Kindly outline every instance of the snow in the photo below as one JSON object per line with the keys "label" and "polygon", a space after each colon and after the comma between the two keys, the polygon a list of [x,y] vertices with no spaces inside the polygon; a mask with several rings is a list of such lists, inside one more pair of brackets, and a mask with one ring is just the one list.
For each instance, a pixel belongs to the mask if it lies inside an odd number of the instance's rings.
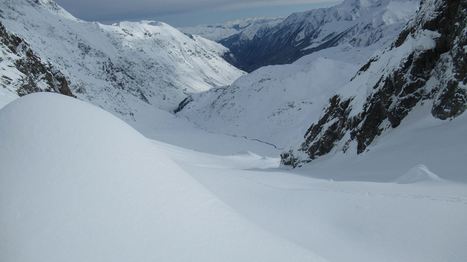
{"label": "snow", "polygon": [[[297,33],[296,37],[302,39],[305,34],[309,35],[314,32],[320,37],[314,38],[309,48],[321,45],[330,35],[334,36],[348,30],[352,31],[336,46],[327,48],[303,57],[290,65],[267,66],[241,77],[229,86],[210,90],[193,96],[194,101],[187,105],[178,115],[186,118],[202,128],[212,132],[254,139],[273,145],[278,149],[287,150],[293,145],[302,144],[303,137],[310,125],[318,120],[331,97],[337,93],[347,97],[359,95],[356,101],[365,102],[367,92],[372,88],[371,84],[380,79],[381,71],[359,77],[354,81],[350,81],[361,67],[376,53],[394,41],[415,10],[407,7],[418,6],[418,1],[410,0],[400,2],[406,7],[404,15],[400,14],[393,1],[381,0],[368,1],[362,7],[359,0],[348,0],[334,7],[292,14],[273,29],[280,31]],[[411,41],[405,49],[400,49],[400,52],[408,52],[414,48],[425,49],[432,46],[437,33],[427,30]],[[397,14],[397,18],[388,25],[382,21],[383,14],[389,12]],[[395,63],[405,54],[401,54],[390,61]]]}
{"label": "snow", "polygon": [[2,261],[207,261],[324,261],[310,251],[272,234],[251,223],[208,191],[173,161],[159,148],[123,122],[98,108],[71,98],[50,94],[33,94],[15,101],[0,111],[0,229],[0,256]]}
{"label": "snow", "polygon": [[[331,157],[297,170],[278,169],[279,159],[267,157],[262,158],[244,153],[221,156],[193,151],[156,142],[184,169],[230,206],[252,221],[268,230],[315,252],[329,261],[409,261],[413,262],[440,261],[465,261],[467,254],[464,247],[467,242],[467,188],[465,174],[465,158],[467,145],[463,137],[467,130],[466,118],[456,119],[448,123],[428,117],[425,111],[420,109],[411,114],[396,132],[388,133],[368,152],[360,156],[344,155]],[[420,172],[435,172],[439,178],[432,174],[413,179]],[[228,148],[231,144],[226,142],[221,145]],[[426,163],[427,167],[422,167],[418,163]]]}
{"label": "snow", "polygon": [[12,92],[9,92],[2,89],[0,89],[0,108],[1,108],[18,98],[18,96]]}
{"label": "snow", "polygon": [[[120,120],[98,108],[71,98],[53,94],[33,94],[17,100],[0,110],[0,190],[0,258],[6,261],[227,261],[389,261],[434,262],[441,261],[464,262],[466,256],[467,181],[455,182],[454,178],[463,179],[465,143],[457,139],[467,132],[465,117],[453,120],[448,124],[426,118],[425,112],[413,113],[397,133],[393,132],[367,154],[357,158],[343,157],[298,171],[279,169],[278,151],[257,142],[204,132],[179,119],[160,113],[154,116],[155,128],[145,135],[164,141],[149,140]],[[412,183],[393,183],[414,166],[418,167],[405,175]],[[428,168],[446,182],[439,183],[425,180],[437,178],[428,172]],[[427,163],[430,167],[421,167],[417,163]],[[165,143],[177,141],[178,146]],[[412,181],[421,171],[423,175]]]}
{"label": "snow", "polygon": [[17,96],[16,90],[21,82],[22,77],[24,76],[15,66],[16,61],[19,57],[9,50],[7,46],[0,42],[0,52],[1,56],[0,61],[0,108],[19,97]]}
{"label": "snow", "polygon": [[2,14],[1,21],[9,31],[13,32],[25,40],[42,61],[49,62],[66,76],[70,83],[70,88],[79,98],[102,107],[127,121],[134,121],[134,116],[149,111],[154,107],[169,111],[175,109],[182,100],[191,94],[230,84],[244,73],[229,64],[221,57],[228,50],[221,45],[200,37],[191,37],[166,24],[152,21],[124,22],[113,25],[107,25],[82,21],[73,17],[52,1],[43,1],[39,4],[25,0],[0,0]]}
{"label": "snow", "polygon": [[[27,38],[35,49],[80,84],[73,88],[87,90],[77,96],[96,105],[55,94],[34,94],[18,99],[15,91],[5,78],[0,78],[0,246],[0,261],[30,262],[80,261],[298,261],[360,262],[364,261],[465,262],[467,257],[467,184],[465,157],[467,153],[467,114],[447,122],[431,117],[429,101],[416,107],[397,128],[384,133],[361,155],[337,151],[298,170],[279,168],[281,148],[300,140],[308,126],[320,117],[329,97],[337,92],[346,97],[358,95],[353,105],[357,109],[372,87],[371,83],[393,68],[414,48],[424,50],[431,47],[438,33],[429,30],[410,37],[395,53],[384,50],[375,54],[383,59],[376,61],[367,74],[359,75],[349,84],[356,71],[387,39],[369,46],[340,45],[305,57],[290,65],[266,67],[239,79],[229,87],[220,87],[213,79],[220,76],[222,83],[230,81],[240,71],[212,76],[208,68],[226,65],[217,61],[226,48],[197,36],[187,36],[166,24],[151,21],[125,22],[110,26],[84,22],[69,16],[50,0],[39,0],[44,9],[31,9],[29,0],[2,0],[3,22]],[[121,90],[110,84],[94,65],[108,59],[133,66],[138,61],[161,60],[165,71],[128,83],[139,87],[133,90]],[[14,81],[22,76],[12,67],[15,58],[1,45],[0,73]],[[177,99],[193,92],[196,100],[177,116],[168,112]],[[167,74],[176,87],[163,89],[157,79],[168,72],[182,75]],[[152,99],[153,105],[141,102],[138,90]],[[137,64],[134,72],[139,78],[148,71],[135,72],[148,65]],[[76,49],[78,42],[93,55],[85,55]],[[131,79],[117,70],[116,77],[125,80]],[[371,9],[374,1],[364,1],[363,5]],[[179,84],[190,90],[179,93]],[[388,5],[394,14],[402,10]]]}
{"label": "snow", "polygon": [[397,179],[395,183],[404,184],[408,184],[424,182],[439,182],[443,180],[438,176],[430,171],[427,166],[421,164],[416,166],[411,169],[405,174]]}
{"label": "snow", "polygon": [[415,2],[403,1],[392,1],[386,6],[386,11],[383,16],[383,20],[387,25],[397,23],[404,20],[409,20],[417,10],[419,6],[419,4]]}
{"label": "snow", "polygon": [[292,65],[278,66],[271,66],[262,68],[253,73],[241,78],[229,87],[214,90],[194,96],[195,102],[188,104],[184,110],[178,114],[213,132],[251,138],[272,144],[279,148],[284,148],[302,137],[311,122],[315,121],[319,115],[313,112],[320,112],[327,103],[329,98],[336,89],[348,82],[358,68],[356,65],[330,58],[318,57]]}

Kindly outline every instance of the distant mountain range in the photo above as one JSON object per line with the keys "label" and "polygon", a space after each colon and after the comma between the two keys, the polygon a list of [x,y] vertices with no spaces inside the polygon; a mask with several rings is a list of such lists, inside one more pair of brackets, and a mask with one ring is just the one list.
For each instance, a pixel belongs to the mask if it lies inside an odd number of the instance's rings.
{"label": "distant mountain range", "polygon": [[285,19],[280,17],[274,18],[259,17],[257,18],[249,18],[230,21],[223,23],[211,25],[201,25],[190,27],[184,27],[179,29],[184,32],[189,34],[198,35],[211,40],[216,41],[221,41],[232,36],[240,34],[244,37],[252,38],[261,30],[265,30],[273,27],[282,22]]}
{"label": "distant mountain range", "polygon": [[[201,27],[197,30],[191,30],[192,33],[198,33],[219,42],[230,49],[234,57],[226,57],[232,64],[248,72],[253,71],[263,66],[281,64],[289,64],[306,55],[334,46],[345,44],[355,47],[364,47],[369,46],[384,38],[392,37],[416,10],[418,6],[418,1],[406,1],[374,0],[368,1],[348,0],[334,7],[317,9],[301,13],[295,13],[283,20],[262,21],[246,20],[246,29],[233,34],[232,23],[221,26]],[[210,28],[217,28],[217,33],[215,37],[205,31]],[[241,22],[233,23],[234,28],[243,28]],[[224,34],[220,32],[229,32]]]}
{"label": "distant mountain range", "polygon": [[[467,105],[466,2],[459,0],[424,0],[421,5],[417,0],[347,0],[337,6],[294,14],[286,18],[258,18],[231,22],[221,25],[184,28],[184,33],[164,23],[151,21],[125,22],[110,25],[81,21],[71,15],[51,0],[0,0],[0,106],[27,94],[46,91],[72,96],[99,106],[130,123],[153,123],[156,110],[186,118],[205,130],[259,141],[282,151],[283,164],[297,167],[334,154],[359,155],[371,150],[380,137],[391,136],[393,130],[406,130],[404,122],[417,123],[422,119],[432,119],[442,126],[463,115]],[[247,74],[231,64],[253,73]],[[217,43],[196,34],[215,39]]]}
{"label": "distant mountain range", "polygon": [[[302,47],[314,40],[320,47],[292,64],[263,67],[237,80],[229,88],[219,88],[193,96],[191,102],[184,104],[184,109],[179,113],[209,130],[264,142],[284,151],[282,164],[298,167],[321,158],[332,159],[335,154],[353,155],[362,154],[372,149],[380,138],[385,141],[392,137],[393,129],[420,140],[414,148],[423,148],[422,143],[435,143],[421,139],[406,125],[420,125],[418,132],[428,132],[433,122],[445,127],[444,132],[453,131],[450,121],[459,118],[467,108],[467,54],[466,50],[467,22],[467,9],[465,1],[425,0],[419,9],[417,1],[359,1],[349,0],[336,7],[291,16],[278,26],[297,21],[302,21],[270,39],[280,43],[280,39],[286,39],[290,42],[301,43]],[[321,45],[327,38],[322,36],[331,34],[337,36],[342,30],[347,31],[329,46]],[[419,158],[424,162],[436,159],[437,150],[433,150]],[[443,141],[446,148],[456,148],[456,138]],[[289,32],[316,32],[303,38]],[[401,155],[413,151],[401,144]],[[322,22],[316,27],[311,26],[316,19]],[[264,48],[268,53],[276,47]],[[304,19],[309,27],[302,26]],[[453,169],[446,172],[453,176]],[[437,135],[426,135],[432,139]],[[440,164],[438,168],[447,169]]]}
{"label": "distant mountain range", "polygon": [[[311,32],[316,20],[329,22],[315,26],[316,41],[321,41],[320,35],[338,34],[344,28],[363,28],[367,25],[368,30],[357,30],[340,39],[332,46],[318,50],[289,65],[280,65],[263,67],[237,80],[228,88],[220,88],[193,96],[193,101],[181,113],[202,126],[214,131],[259,139],[275,145],[279,148],[285,148],[300,141],[312,121],[317,120],[332,95],[349,81],[358,70],[374,53],[388,45],[396,38],[417,8],[419,2],[410,0],[396,2],[401,6],[410,6],[411,14],[405,13],[396,20],[387,18],[395,16],[394,3],[385,0],[374,2],[369,6],[358,4],[355,0],[351,0],[330,8],[313,10],[307,13],[295,14],[285,20],[288,26],[283,22],[274,28],[282,27],[285,31],[280,31],[288,35],[302,27],[305,22],[309,27],[306,31],[304,27],[301,32]],[[276,39],[287,39],[279,34]],[[262,48],[266,53],[273,49]],[[386,16],[386,23],[382,20]],[[254,39],[261,38],[257,35]],[[288,39],[292,41],[296,37]]]}

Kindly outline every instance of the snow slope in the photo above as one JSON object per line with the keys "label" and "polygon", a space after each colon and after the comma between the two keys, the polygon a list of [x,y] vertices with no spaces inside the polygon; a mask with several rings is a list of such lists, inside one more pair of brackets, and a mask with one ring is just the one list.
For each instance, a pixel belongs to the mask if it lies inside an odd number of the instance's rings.
{"label": "snow slope", "polygon": [[91,102],[130,121],[134,120],[140,112],[152,107],[173,110],[189,94],[208,90],[214,87],[228,85],[244,73],[225,62],[221,56],[228,50],[220,45],[200,37],[189,36],[166,24],[148,21],[138,22],[125,22],[113,25],[106,25],[81,21],[73,17],[52,1],[14,0],[0,0],[1,13],[0,20],[10,32],[17,34],[28,42],[35,53],[45,61],[49,62],[69,79],[72,91],[81,99]]}
{"label": "snow slope", "polygon": [[[316,168],[307,170],[306,175],[295,175],[289,170],[277,169],[280,159],[265,157],[250,153],[224,155],[203,153],[147,139],[120,120],[110,114],[83,102],[55,94],[33,94],[15,101],[0,111],[0,163],[0,260],[11,261],[274,261],[321,261],[344,262],[379,261],[436,262],[440,261],[463,262],[466,256],[467,185],[439,179],[445,175],[430,162],[398,173],[397,169],[388,170],[379,162],[374,163],[374,168],[401,178],[387,181],[380,177],[377,183],[355,181],[362,172],[335,163],[321,170]],[[210,133],[198,133],[196,139],[216,143],[208,152],[220,144],[235,151],[241,140],[221,139]],[[335,182],[321,171],[341,172],[350,182]],[[387,142],[385,152],[391,146],[401,149],[405,135],[401,133],[398,146]],[[250,141],[243,148],[255,150],[255,143]],[[173,128],[160,118],[160,127]],[[398,153],[399,159],[392,159],[397,163],[408,155]],[[429,179],[419,176],[420,171],[431,174]],[[436,134],[451,129],[434,128]],[[185,133],[179,133],[179,141],[190,142],[184,140]],[[466,120],[452,123],[465,126]],[[374,157],[366,159],[365,164],[374,161]],[[450,160],[448,155],[439,161]],[[324,176],[325,180],[310,177]],[[184,129],[188,134],[194,130]],[[380,158],[388,159],[383,153]]]}
{"label": "snow slope", "polygon": [[467,153],[467,142],[464,138],[467,128],[467,116],[463,115],[451,121],[444,121],[431,117],[429,103],[414,110],[404,119],[399,127],[378,137],[365,153],[357,155],[355,149],[350,149],[345,153],[336,148],[327,155],[317,159],[304,167],[300,173],[309,173],[320,174],[315,177],[339,180],[352,181],[361,180],[365,181],[386,182],[394,181],[407,183],[432,182],[437,182],[439,178],[450,181],[467,182],[465,157]]}
{"label": "snow slope", "polygon": [[[350,159],[345,167],[338,161],[331,162],[324,168],[319,169],[314,165],[305,170],[301,169],[287,170],[278,168],[279,158],[260,157],[252,153],[245,153],[222,156],[211,154],[205,154],[166,144],[154,142],[185,170],[226,203],[251,221],[273,233],[315,252],[330,262],[357,262],[368,261],[391,262],[437,262],[441,261],[462,262],[467,258],[465,246],[467,242],[467,186],[464,174],[466,169],[465,160],[456,166],[461,183],[438,179],[438,175],[443,177],[447,175],[437,162],[419,162],[423,152],[435,150],[437,144],[420,147],[418,153],[404,148],[410,140],[416,138],[415,134],[403,140],[404,134],[365,159]],[[439,163],[444,162],[447,167],[453,162],[450,157],[457,152],[460,160],[466,152],[446,147],[438,151]],[[444,135],[457,135],[465,131],[465,127],[457,129],[458,134],[444,133],[442,128],[436,128],[431,134]],[[227,148],[237,145],[226,141],[222,145]],[[340,175],[340,181],[333,180],[332,172]],[[430,131],[418,132],[425,139]],[[364,163],[372,169],[359,169],[354,166],[364,167]],[[198,139],[209,139],[210,135],[205,135]],[[405,167],[411,158],[414,164]],[[431,173],[428,177],[422,174]]]}
{"label": "snow slope", "polygon": [[[318,120],[330,97],[348,83],[351,79],[373,54],[391,43],[403,27],[403,23],[408,21],[412,8],[407,8],[397,21],[387,22],[380,21],[383,14],[398,13],[394,10],[390,12],[386,8],[395,9],[391,1],[373,1],[371,7],[361,7],[358,1],[347,1],[341,5],[327,9],[312,10],[306,13],[293,15],[287,19],[289,27],[283,26],[285,35],[291,33],[284,28],[300,28],[301,23],[306,23],[310,32],[314,29],[320,32],[320,38],[336,30],[359,24],[356,28],[371,23],[370,29],[353,32],[340,40],[336,45],[317,50],[288,65],[266,66],[240,78],[228,87],[215,89],[192,96],[193,100],[178,114],[187,118],[201,127],[210,131],[255,139],[274,145],[278,148],[285,149],[301,141],[310,124]],[[365,39],[370,37],[372,30],[379,33],[370,40],[366,40],[359,44],[355,43],[356,39]],[[406,5],[415,5],[416,1],[406,1]],[[264,44],[260,48],[268,51],[268,45]],[[354,22],[348,24],[349,19]],[[323,40],[317,38],[318,43]]]}
{"label": "snow slope", "polygon": [[[433,151],[452,146],[453,159],[462,160],[456,157],[457,152],[464,152],[457,144],[463,145],[463,135],[457,131],[463,130],[462,121],[466,121],[463,114],[467,108],[467,55],[465,48],[467,41],[467,3],[463,1],[430,0],[423,2],[417,14],[408,24],[392,44],[371,58],[348,84],[339,89],[331,99],[318,120],[314,122],[305,134],[304,142],[295,147],[296,151],[284,154],[285,162],[294,159],[293,155],[297,156],[296,160],[301,159],[308,162],[320,157],[341,152],[351,154],[363,154],[385,140],[391,139],[392,133],[405,132],[400,130],[427,120],[427,126],[423,131],[428,133],[438,131],[451,132],[456,135],[445,136],[440,134],[422,141],[419,135],[407,145],[422,148],[424,144],[435,144]],[[455,168],[463,165],[454,161],[452,167],[448,164],[441,164],[447,168],[453,168],[454,173],[459,171]],[[430,120],[440,126],[440,130],[432,126]],[[436,155],[429,158],[436,163]],[[459,120],[451,121],[459,116]]]}
{"label": "snow slope", "polygon": [[464,221],[467,217],[467,189],[465,184],[406,185],[360,182],[335,182],[328,180],[319,180],[302,176],[295,176],[289,172],[278,170],[266,171],[200,167],[203,162],[192,165],[181,165],[213,192],[236,210],[263,227],[306,248],[311,249],[329,261],[344,262],[378,261],[383,262],[397,261],[404,262],[436,262],[440,261],[463,262],[467,255],[464,247],[467,242],[467,228]]}
{"label": "snow slope", "polygon": [[189,103],[178,115],[189,119],[201,127],[213,132],[226,134],[260,140],[274,145],[278,148],[285,148],[294,143],[298,142],[308,127],[310,120],[316,119],[320,115],[313,112],[320,112],[327,102],[328,97],[339,87],[346,84],[358,68],[355,64],[321,56],[315,56],[311,59],[290,65],[265,67],[239,79],[227,88],[219,88],[193,96],[193,102]]}
{"label": "snow slope", "polygon": [[203,187],[165,155],[162,150],[117,118],[95,107],[71,98],[50,94],[33,94],[17,100],[0,110],[0,218],[0,261],[36,261],[40,262],[65,261],[270,261],[324,261],[309,251],[259,228],[238,214]]}

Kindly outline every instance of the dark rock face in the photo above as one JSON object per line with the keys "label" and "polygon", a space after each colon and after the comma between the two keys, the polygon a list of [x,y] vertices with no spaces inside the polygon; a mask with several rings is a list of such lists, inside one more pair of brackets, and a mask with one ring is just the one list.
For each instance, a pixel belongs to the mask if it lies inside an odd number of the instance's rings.
{"label": "dark rock face", "polygon": [[69,84],[64,75],[58,71],[53,69],[51,65],[44,64],[38,56],[36,56],[27,43],[20,38],[8,32],[0,22],[0,43],[6,47],[8,51],[17,56],[18,58],[15,62],[16,69],[25,75],[24,76],[16,90],[19,96],[23,96],[31,93],[40,92],[53,92],[75,97],[69,87]]}
{"label": "dark rock face", "polygon": [[287,64],[292,63],[304,56],[327,48],[333,47],[338,45],[342,39],[350,33],[351,28],[345,31],[329,35],[325,40],[315,47],[306,49],[317,36],[318,31],[312,32],[303,39],[295,40],[301,32],[303,28],[289,28],[284,25],[281,29],[276,28],[257,36],[251,40],[242,40],[240,35],[235,35],[219,42],[229,48],[232,54],[224,58],[230,63],[239,68],[247,72],[251,72],[261,67],[269,65]]}
{"label": "dark rock face", "polygon": [[[302,150],[306,151],[312,158],[329,153],[334,148],[334,142],[342,139],[345,134],[343,131],[347,128],[348,123],[347,119],[348,117],[350,100],[341,101],[340,96],[335,96],[330,99],[330,105],[323,116],[316,125],[315,123],[310,127],[305,136],[306,140],[302,147]],[[336,120],[326,128],[323,126],[332,119]],[[312,141],[317,137],[317,141]],[[308,148],[304,145],[310,145]]]}
{"label": "dark rock face", "polygon": [[[295,154],[306,153],[308,159],[301,159],[306,162],[329,153],[333,148],[346,151],[350,143],[356,141],[358,154],[363,153],[376,137],[389,128],[397,128],[414,107],[423,102],[432,102],[432,116],[444,120],[454,118],[464,113],[467,108],[467,95],[466,91],[467,77],[467,51],[465,47],[467,43],[467,2],[463,0],[425,0],[413,21],[406,27],[392,46],[389,52],[401,47],[411,37],[427,29],[440,35],[434,39],[434,47],[423,50],[413,50],[408,57],[401,61],[399,66],[389,73],[381,76],[380,80],[375,84],[367,98],[360,112],[349,114],[352,109],[352,98],[345,100],[338,95],[332,98],[324,114],[318,122],[313,124],[305,136],[305,141]],[[362,74],[366,74],[379,57],[370,60],[358,73],[356,77]],[[288,152],[283,159],[283,164],[287,164],[295,152]],[[429,13],[430,7],[436,9]]]}
{"label": "dark rock face", "polygon": [[193,100],[192,96],[189,96],[183,100],[173,112],[175,114],[176,114],[183,110],[186,106],[192,102],[193,102]]}

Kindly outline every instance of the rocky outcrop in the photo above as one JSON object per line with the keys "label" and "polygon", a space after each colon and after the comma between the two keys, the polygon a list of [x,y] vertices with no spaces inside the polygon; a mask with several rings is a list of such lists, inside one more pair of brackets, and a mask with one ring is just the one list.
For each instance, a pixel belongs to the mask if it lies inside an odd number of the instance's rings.
{"label": "rocky outcrop", "polygon": [[431,113],[436,118],[444,120],[455,118],[463,113],[467,108],[467,2],[462,0],[424,0],[416,16],[405,28],[391,47],[372,59],[361,69],[348,86],[343,89],[341,93],[332,98],[321,119],[312,125],[305,136],[305,141],[298,149],[282,154],[283,164],[296,163],[292,166],[297,166],[299,162],[307,162],[336,150],[347,151],[354,143],[358,154],[365,152],[378,136],[389,129],[398,127],[403,119],[417,106],[423,103],[432,103]]}
{"label": "rocky outcrop", "polygon": [[74,96],[69,87],[69,83],[62,73],[52,68],[52,66],[42,62],[40,58],[34,53],[26,42],[17,36],[8,32],[0,22],[0,46],[3,52],[4,59],[8,58],[11,65],[15,69],[20,72],[20,77],[15,82],[14,80],[2,73],[2,78],[6,83],[3,85],[7,85],[16,91],[17,95],[22,96],[32,93],[39,92],[51,92],[60,93],[69,96]]}

